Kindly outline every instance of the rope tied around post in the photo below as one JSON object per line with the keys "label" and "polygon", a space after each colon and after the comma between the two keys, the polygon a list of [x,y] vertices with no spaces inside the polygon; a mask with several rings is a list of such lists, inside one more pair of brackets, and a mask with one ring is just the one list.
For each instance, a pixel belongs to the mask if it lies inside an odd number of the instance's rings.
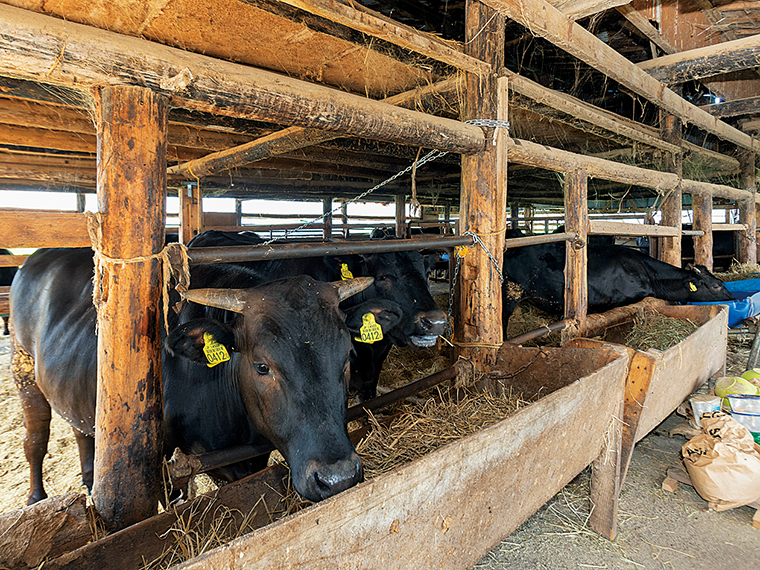
{"label": "rope tied around post", "polygon": [[176,290],[181,291],[187,290],[190,281],[188,249],[182,244],[176,243],[167,244],[160,252],[147,256],[139,256],[127,259],[110,257],[102,253],[102,213],[85,212],[88,231],[94,253],[94,261],[95,269],[93,277],[93,303],[99,318],[102,305],[107,298],[107,291],[103,289],[104,278],[110,270],[110,266],[145,262],[157,259],[161,261],[162,267],[162,296],[164,327],[168,334],[168,323],[169,289],[172,277],[177,281]]}

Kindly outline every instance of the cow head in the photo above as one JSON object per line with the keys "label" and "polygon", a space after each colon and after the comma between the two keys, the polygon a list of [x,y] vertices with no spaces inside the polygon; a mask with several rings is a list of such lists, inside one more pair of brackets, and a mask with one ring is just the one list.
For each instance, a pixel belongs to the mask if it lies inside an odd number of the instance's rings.
{"label": "cow head", "polygon": [[363,294],[365,298],[373,297],[393,301],[402,311],[403,317],[400,323],[390,331],[388,335],[392,342],[399,346],[410,345],[417,348],[427,348],[435,345],[437,337],[443,333],[446,322],[446,315],[436,304],[430,293],[424,259],[420,253],[415,251],[402,252],[381,253],[364,256],[363,260],[366,265],[366,275],[374,277],[374,285]]}
{"label": "cow head", "polygon": [[734,300],[734,296],[728,291],[720,280],[710,273],[708,269],[702,265],[687,265],[686,269],[687,274],[684,280],[684,287],[686,288],[688,301],[704,302],[715,301],[727,301]]}
{"label": "cow head", "polygon": [[372,278],[361,278],[335,283],[320,282],[306,276],[299,276],[248,289],[202,289],[185,292],[184,297],[193,302],[237,313],[239,317],[228,325],[212,319],[196,319],[173,331],[167,338],[167,348],[177,354],[203,363],[230,358],[220,366],[230,366],[230,377],[237,385],[247,413],[254,427],[277,447],[289,464],[296,490],[308,500],[319,501],[356,484],[362,477],[361,462],[347,435],[346,407],[351,337],[338,306],[340,301],[371,285]]}

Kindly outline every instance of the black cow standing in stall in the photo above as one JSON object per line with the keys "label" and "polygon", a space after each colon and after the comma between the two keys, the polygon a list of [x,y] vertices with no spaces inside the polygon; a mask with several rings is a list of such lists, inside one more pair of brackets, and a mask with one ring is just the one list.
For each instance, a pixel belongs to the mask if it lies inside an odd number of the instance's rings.
{"label": "black cow standing in stall", "polygon": [[[443,334],[447,316],[436,304],[430,293],[424,256],[415,251],[359,255],[345,255],[247,262],[239,264],[254,269],[261,274],[276,278],[304,274],[322,281],[336,281],[346,276],[369,276],[375,278],[372,286],[341,304],[341,308],[346,310],[368,301],[382,300],[385,316],[395,311],[399,317],[399,323],[391,329],[387,320],[382,329],[389,329],[382,340],[370,344],[354,339],[354,355],[351,362],[351,389],[357,391],[361,402],[375,397],[382,365],[392,345],[425,348],[433,347],[439,334]],[[194,237],[188,244],[188,248],[261,244],[264,240],[252,232],[226,232],[209,230]]]}
{"label": "black cow standing in stall", "polygon": [[[186,453],[203,453],[239,445],[271,442],[288,460],[296,490],[308,500],[319,501],[355,484],[362,478],[361,463],[348,437],[346,426],[347,382],[352,335],[347,324],[361,322],[361,314],[377,309],[374,303],[363,304],[347,316],[337,308],[340,302],[372,283],[370,279],[325,283],[303,276],[269,282],[254,271],[237,266],[211,265],[194,268],[187,300],[178,316],[173,314],[163,350],[164,451],[169,455],[176,446]],[[24,449],[31,471],[30,504],[47,497],[42,483],[42,462],[47,448],[52,408],[75,429],[84,483],[91,489],[93,474],[97,352],[96,315],[92,300],[93,258],[91,249],[37,250],[26,262],[11,286],[11,309],[14,326],[12,371],[22,400],[26,430]],[[210,472],[216,478],[229,482],[264,468],[269,454]]]}
{"label": "black cow standing in stall", "polygon": [[[5,287],[10,286],[17,271],[17,267],[0,267],[0,286]],[[8,323],[8,319],[6,316],[2,316],[3,326],[3,335],[9,335]],[[14,255],[8,249],[0,249],[0,255]]]}
{"label": "black cow standing in stall", "polygon": [[[703,266],[694,266],[687,269],[681,269],[652,258],[633,249],[622,246],[608,246],[589,244],[587,256],[588,262],[588,304],[590,312],[600,312],[639,301],[648,296],[652,296],[672,302],[715,301],[733,300],[731,293]],[[505,280],[502,287],[503,301],[503,321],[505,325],[519,302],[527,301],[541,309],[554,314],[561,314],[563,310],[565,279],[565,242],[555,242],[505,250],[503,269]]]}

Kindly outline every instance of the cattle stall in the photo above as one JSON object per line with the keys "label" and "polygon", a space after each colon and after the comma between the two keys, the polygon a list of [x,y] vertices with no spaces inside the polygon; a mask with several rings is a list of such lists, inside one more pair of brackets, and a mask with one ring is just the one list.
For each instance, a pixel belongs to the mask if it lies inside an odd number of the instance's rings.
{"label": "cattle stall", "polygon": [[[424,243],[441,248],[458,247],[453,300],[453,357],[471,363],[470,388],[495,389],[494,371],[505,365],[499,261],[504,249],[546,240],[567,240],[565,318],[574,323],[575,334],[587,334],[586,244],[590,235],[639,235],[657,239],[659,259],[680,265],[683,194],[692,196],[696,262],[712,268],[713,203],[729,201],[739,209],[739,261],[756,263],[756,141],[750,118],[760,113],[754,98],[758,78],[705,84],[745,106],[731,116],[721,107],[696,106],[708,87],[681,83],[713,77],[703,69],[674,79],[675,71],[712,56],[712,71],[737,72],[751,68],[756,36],[729,40],[726,51],[705,55],[666,24],[660,32],[647,21],[647,8],[612,8],[599,2],[588,12],[542,0],[471,0],[452,9],[450,20],[430,19],[428,2],[394,16],[391,4],[366,1],[359,5],[310,1],[210,3],[203,11],[191,1],[146,7],[126,0],[84,7],[67,0],[50,7],[28,0],[0,3],[0,86],[2,188],[15,191],[46,189],[98,196],[96,213],[0,210],[3,231],[0,247],[90,247],[96,252],[96,304],[98,311],[98,395],[94,500],[97,510],[113,529],[126,527],[153,515],[159,495],[162,299],[172,258],[164,245],[167,194],[180,198],[179,242],[186,243],[205,228],[246,229],[203,213],[203,197],[322,199],[322,234],[331,237],[335,199],[345,207],[372,187],[376,200],[396,205],[396,235],[403,235],[408,203],[458,205],[457,236]],[[555,236],[505,239],[508,202],[547,203],[564,206],[566,232]],[[654,191],[663,222],[642,227],[588,218],[588,201],[609,194],[649,199]],[[598,12],[612,30],[626,23],[625,41],[600,39],[585,18]],[[328,507],[326,503],[305,514],[304,522],[284,523],[263,532],[276,543]],[[559,391],[537,408],[584,404],[571,391]],[[593,452],[546,484],[552,489],[595,459]],[[598,447],[607,425],[590,430],[590,448]],[[490,544],[516,527],[505,521],[486,542]],[[621,396],[611,387],[604,406],[621,406]],[[541,42],[535,69],[528,64],[534,41]],[[382,487],[372,484],[346,493],[381,493]],[[399,241],[392,248],[421,248],[423,242]],[[393,177],[411,170],[410,185]],[[520,516],[541,505],[538,497]],[[609,348],[599,348],[588,353],[609,355]],[[472,564],[474,551],[460,558]],[[507,462],[505,474],[519,468]]]}

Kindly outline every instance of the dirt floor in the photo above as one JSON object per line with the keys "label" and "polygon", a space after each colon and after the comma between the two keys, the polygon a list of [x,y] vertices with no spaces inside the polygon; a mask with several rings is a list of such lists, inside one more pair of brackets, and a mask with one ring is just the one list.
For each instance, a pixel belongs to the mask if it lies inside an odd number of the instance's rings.
{"label": "dirt floor", "polygon": [[[586,523],[589,511],[589,470],[585,471],[479,562],[474,568],[481,570],[598,568],[690,570],[694,568],[729,569],[734,570],[760,568],[760,531],[752,526],[753,508],[743,507],[720,513],[706,510],[706,503],[690,486],[680,485],[675,493],[665,493],[660,487],[667,468],[680,463],[679,451],[686,440],[682,437],[668,438],[669,429],[684,419],[674,414],[636,446],[627,479],[620,498],[619,534],[614,543],[603,539],[589,530]],[[23,426],[19,401],[9,373],[8,336],[0,338],[0,513],[23,506],[28,492],[28,470],[23,451]],[[50,496],[72,490],[81,490],[76,446],[70,428],[55,414],[48,455],[45,462],[45,483]],[[741,372],[746,364],[751,338],[731,338],[727,359],[727,372]],[[429,373],[426,362],[421,369],[416,365],[410,367],[410,374]]]}

